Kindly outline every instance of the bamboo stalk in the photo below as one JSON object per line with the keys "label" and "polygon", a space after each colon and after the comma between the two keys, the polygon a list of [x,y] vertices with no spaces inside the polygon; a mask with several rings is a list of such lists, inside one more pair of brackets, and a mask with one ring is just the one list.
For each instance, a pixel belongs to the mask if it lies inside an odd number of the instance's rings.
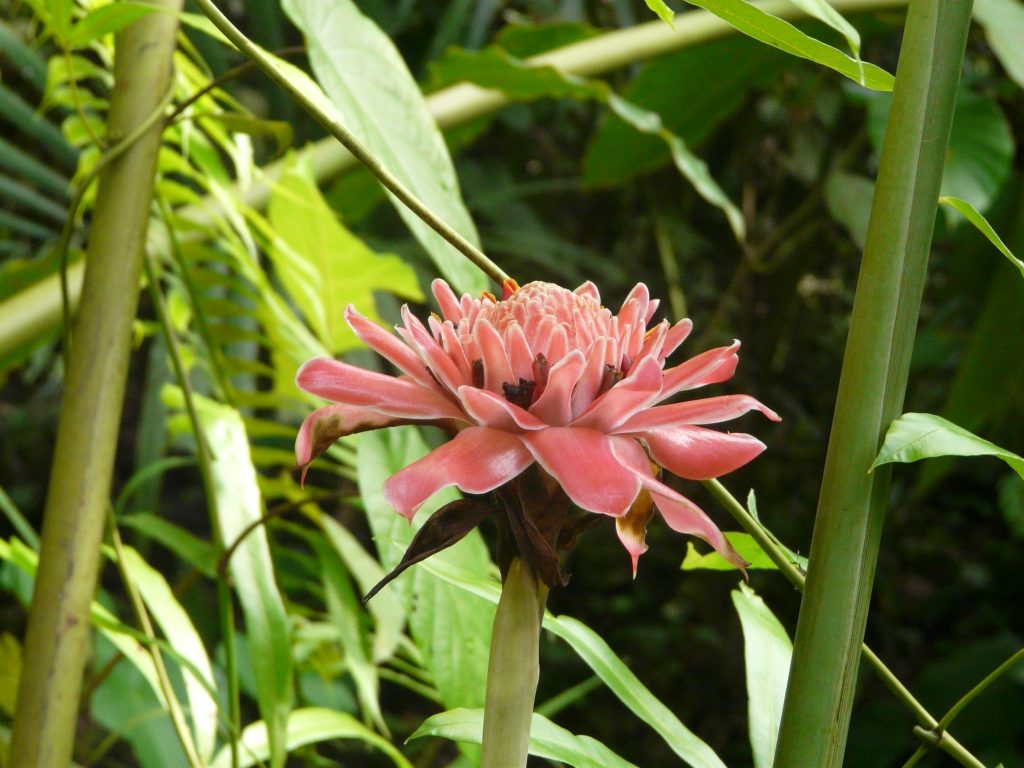
{"label": "bamboo stalk", "polygon": [[889,422],[901,412],[934,225],[939,188],[970,20],[971,0],[911,0],[900,58],[845,355],[810,554],[810,566],[796,632],[793,658],[774,765],[778,768],[839,768],[843,759],[863,637],[889,487],[889,471],[867,474]]}
{"label": "bamboo stalk", "polygon": [[[89,632],[88,608],[95,591],[128,364],[144,245],[162,128],[157,122],[102,172],[93,218],[81,303],[75,323],[74,344],[70,351],[48,495],[43,520],[40,560],[26,636],[24,663],[10,749],[12,768],[68,765],[71,759]],[[171,12],[150,14],[118,34],[115,45],[115,82],[108,120],[108,134],[114,139],[128,135],[152,115],[169,87],[180,0],[159,0],[156,4]]]}

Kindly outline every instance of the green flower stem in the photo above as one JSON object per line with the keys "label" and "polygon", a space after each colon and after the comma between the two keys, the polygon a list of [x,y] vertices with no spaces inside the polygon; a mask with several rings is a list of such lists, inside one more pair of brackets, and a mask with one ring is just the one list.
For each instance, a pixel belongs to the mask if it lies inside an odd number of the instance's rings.
{"label": "green flower stem", "polygon": [[500,285],[507,279],[508,275],[482,252],[437,216],[397,178],[342,124],[321,109],[319,105],[280,71],[269,56],[254,44],[224,16],[211,0],[195,0],[200,9],[234,46],[308,113],[378,179],[382,185],[449,243]]}
{"label": "green flower stem", "polygon": [[[702,9],[676,15],[674,30],[657,21],[607,33],[528,59],[531,64],[552,66],[570,75],[594,76],[637,62],[737,33],[726,23]],[[55,327],[60,319],[59,278],[47,278],[0,304],[0,357],[8,354],[30,339]],[[511,99],[502,93],[462,82],[426,97],[428,108],[442,129],[454,128],[472,119],[492,113],[512,103]],[[357,166],[357,159],[331,136],[299,150],[295,153],[313,169],[318,181],[323,183]],[[242,199],[250,208],[263,209],[268,202],[272,185],[285,167],[281,160],[266,165],[245,190]],[[833,8],[845,14],[906,6],[908,0],[832,0]],[[772,0],[758,5],[768,12],[785,19],[801,19],[807,14],[788,0]],[[206,201],[202,206],[184,208],[181,213],[200,227],[210,224],[215,204]],[[81,264],[69,268],[72,305],[78,301],[75,292],[81,280]]]}
{"label": "green flower stem", "polygon": [[889,487],[890,471],[868,472],[886,429],[902,408],[936,214],[938,196],[970,20],[972,0],[911,0],[909,9],[844,359],[810,554],[810,566],[795,636],[793,657],[773,768],[838,768],[842,763]]}
{"label": "green flower stem", "polygon": [[[101,173],[89,240],[86,273],[67,370],[50,482],[42,526],[40,558],[24,647],[25,654],[10,748],[11,768],[70,765],[82,678],[89,638],[89,606],[95,591],[128,366],[142,258],[162,127],[157,121]],[[169,86],[180,0],[160,0],[157,4],[170,12],[149,14],[116,36],[115,83],[111,98],[108,135],[114,138],[128,136],[156,110]]]}
{"label": "green flower stem", "polygon": [[[921,728],[933,735],[941,730],[941,738],[936,745],[948,753],[968,768],[977,768],[983,765],[950,734],[940,728],[940,724],[904,685],[867,644],[862,643],[860,651],[863,659],[874,671],[896,699],[902,703],[920,724],[914,729]],[[718,480],[712,479],[702,483],[716,499],[752,537],[794,587],[803,592],[806,577],[771,534]],[[1023,653],[1024,649],[997,670],[992,675],[1002,674]],[[987,678],[967,696],[976,695],[977,689],[991,681]],[[948,715],[942,719],[947,724],[952,718]],[[914,763],[908,763],[907,768]]]}
{"label": "green flower stem", "polygon": [[481,768],[522,768],[526,765],[534,702],[539,675],[539,639],[547,589],[524,560],[516,558],[511,564],[503,586],[494,621],[488,669],[483,728]]}

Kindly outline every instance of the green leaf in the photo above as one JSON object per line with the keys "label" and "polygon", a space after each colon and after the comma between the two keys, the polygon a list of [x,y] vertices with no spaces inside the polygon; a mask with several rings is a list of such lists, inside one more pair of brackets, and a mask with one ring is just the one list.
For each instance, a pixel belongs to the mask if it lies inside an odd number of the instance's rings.
{"label": "green leaf", "polygon": [[815,18],[829,26],[838,32],[845,38],[855,60],[859,61],[859,57],[861,41],[858,31],[838,12],[832,6],[827,0],[789,0],[793,5],[801,9],[809,16]]}
{"label": "green leaf", "polygon": [[874,192],[874,182],[866,177],[837,170],[829,174],[825,187],[825,200],[832,218],[839,223],[847,230],[859,249],[863,250],[866,240],[867,229]]}
{"label": "green leaf", "polygon": [[[648,62],[626,87],[621,96],[639,107],[659,114],[666,130],[679,136],[691,147],[699,145],[719,123],[737,110],[749,91],[761,84],[774,80],[778,72],[790,59],[774,49],[742,36],[728,38],[686,48]],[[583,182],[589,186],[616,186],[638,174],[660,167],[672,161],[669,146],[657,137],[640,133],[610,112],[602,120],[586,151],[583,162]],[[706,78],[708,71],[715,72],[715,78]]]}
{"label": "green leaf", "polygon": [[164,577],[144,561],[137,551],[125,546],[123,566],[134,581],[144,602],[160,627],[169,644],[192,664],[192,669],[182,669],[191,722],[198,754],[206,762],[212,755],[215,747],[218,715],[217,704],[213,694],[216,688],[211,664],[202,641],[186,611],[177,600]]}
{"label": "green leaf", "polygon": [[663,0],[645,0],[646,6],[671,28],[674,29],[674,12],[667,6]]}
{"label": "green leaf", "polygon": [[[748,569],[757,569],[776,570],[776,566],[760,547],[750,534],[739,532],[725,532],[726,538],[742,558],[749,563]],[[737,567],[730,563],[714,550],[705,554],[699,553],[692,542],[687,542],[687,551],[681,566],[682,570],[712,570],[735,571]]]}
{"label": "green leaf", "polygon": [[136,513],[118,519],[119,524],[136,531],[141,535],[159,543],[208,576],[213,576],[218,555],[214,545],[195,536],[186,530],[165,519],[150,513]]}
{"label": "green leaf", "polygon": [[90,11],[72,27],[68,39],[68,47],[73,48],[80,48],[105,35],[115,33],[146,15],[160,9],[152,5],[128,0],[119,0],[97,7]]}
{"label": "green leaf", "polygon": [[732,592],[732,599],[740,620],[744,636],[750,743],[752,747],[755,768],[771,768],[774,756],[782,713],[792,653],[792,644],[784,628],[761,598],[747,585],[741,583],[739,589]]}
{"label": "green leaf", "polygon": [[296,305],[300,308],[319,339],[333,355],[362,345],[344,320],[345,306],[352,304],[372,321],[383,323],[375,309],[374,291],[386,291],[417,301],[424,299],[412,268],[395,255],[374,253],[340,223],[309,176],[293,166],[285,170],[275,184],[269,202],[268,216],[278,246],[269,251],[279,278]]}
{"label": "green leaf", "polygon": [[[361,741],[387,755],[395,766],[402,768],[413,768],[411,763],[402,756],[388,741],[372,731],[347,714],[323,708],[304,708],[293,710],[288,718],[285,745],[287,750],[293,750],[305,745],[340,739],[352,739]],[[272,753],[266,724],[260,721],[245,727],[239,742],[240,768],[248,768],[268,759]],[[215,757],[209,768],[232,768],[230,748],[224,747]]]}
{"label": "green leaf", "polygon": [[552,67],[536,67],[510,56],[494,46],[481,51],[450,51],[434,69],[436,76],[445,81],[458,79],[486,88],[500,90],[515,100],[531,100],[542,98],[571,98],[581,100],[593,100],[606,105],[623,121],[639,132],[656,137],[666,145],[677,168],[705,200],[724,212],[738,240],[744,238],[744,224],[742,214],[713,179],[705,163],[694,155],[683,140],[666,129],[657,113],[642,108],[619,96],[604,82],[567,75]]}
{"label": "green leaf", "polygon": [[905,463],[942,456],[992,456],[1001,459],[1024,479],[1024,458],[993,444],[942,418],[931,414],[907,413],[894,421],[887,431],[883,445],[871,468],[894,462]]}
{"label": "green leaf", "polygon": [[974,18],[985,28],[986,38],[991,48],[1007,73],[1017,84],[1024,88],[1024,46],[1020,45],[1024,37],[1024,6],[1017,0],[975,0],[973,8]]}
{"label": "green leaf", "polygon": [[[486,576],[493,568],[485,545],[478,531],[474,531],[457,544],[412,569],[387,587],[401,595],[410,613],[410,630],[443,703],[448,708],[483,706],[491,631],[496,601],[471,597],[425,566],[432,564],[444,565],[479,578]],[[438,506],[459,497],[453,488],[442,491],[429,500],[410,525],[386,503],[381,489],[386,479],[427,452],[427,446],[418,430],[411,426],[359,434],[357,442],[357,467],[360,492],[381,561],[386,570],[391,570],[398,562],[419,526]],[[470,758],[477,754],[470,749]]]}
{"label": "green leaf", "polygon": [[[540,714],[534,713],[532,718],[529,753],[535,756],[556,761],[577,768],[637,768],[633,764],[617,755],[600,742],[590,737],[575,735],[552,722]],[[437,736],[460,742],[480,743],[482,738],[483,710],[459,708],[431,716],[410,736],[409,740],[429,736]]]}
{"label": "green leaf", "polygon": [[[288,621],[281,595],[277,587],[266,528],[261,525],[251,531],[236,549],[228,565],[233,587],[239,597],[255,664],[252,671],[255,679],[259,709],[264,721],[269,724],[269,740],[272,766],[282,766],[285,758],[285,730],[291,705],[292,671]],[[201,424],[214,455],[211,465],[216,503],[215,514],[225,546],[230,546],[246,528],[263,516],[263,506],[249,450],[248,440],[241,414],[235,409],[198,395],[194,396]],[[168,387],[164,389],[166,399],[181,405],[182,397],[179,389]]]}
{"label": "green leaf", "polygon": [[527,23],[520,19],[514,19],[497,33],[495,44],[517,58],[525,58],[583,41],[601,34],[599,29],[579,22],[559,21],[539,24]]}
{"label": "green leaf", "polygon": [[[461,198],[457,176],[442,136],[428,110],[421,92],[392,41],[349,0],[285,0],[283,9],[306,37],[311,65],[324,90],[343,117],[343,122],[374,155],[433,212],[474,245],[479,243],[475,226]],[[489,285],[483,273],[401,203],[393,199],[396,209],[457,292],[478,293]]]}
{"label": "green leaf", "polygon": [[1010,262],[1024,277],[1024,263],[1013,254],[982,214],[970,203],[965,200],[948,196],[943,196],[939,198],[940,204],[946,205],[960,213],[986,237]]}
{"label": "green leaf", "polygon": [[834,70],[871,90],[892,91],[894,79],[892,75],[875,65],[851,58],[837,49],[807,35],[788,22],[770,14],[745,0],[686,0],[718,16],[744,34],[792,55],[810,60]]}
{"label": "green leaf", "polygon": [[[951,133],[944,166],[940,195],[962,199],[969,202],[979,211],[987,210],[1010,173],[1014,154],[1014,139],[1008,122],[998,103],[984,96],[961,88],[955,107]],[[880,152],[892,97],[875,93],[868,102],[867,129],[873,145]],[[957,216],[950,211],[946,211],[950,221]]]}

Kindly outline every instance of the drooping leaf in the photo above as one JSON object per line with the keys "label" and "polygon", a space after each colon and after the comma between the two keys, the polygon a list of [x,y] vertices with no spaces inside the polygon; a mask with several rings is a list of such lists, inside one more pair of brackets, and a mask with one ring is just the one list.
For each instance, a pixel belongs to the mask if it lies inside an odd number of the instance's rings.
{"label": "drooping leaf", "polygon": [[[726,538],[740,556],[748,562],[747,570],[758,569],[775,570],[777,567],[751,536],[746,533],[730,531],[725,533]],[[713,550],[705,554],[699,553],[692,542],[687,542],[687,551],[681,566],[682,570],[712,570],[735,571],[737,567],[723,558],[717,551]]]}
{"label": "drooping leaf", "polygon": [[976,0],[973,7],[974,18],[985,28],[986,36],[990,46],[1009,76],[1024,89],[1024,46],[1020,45],[1024,37],[1024,6],[1017,0]]}
{"label": "drooping leaf", "polygon": [[946,205],[960,213],[988,239],[997,250],[1009,260],[1011,264],[1019,270],[1024,277],[1024,262],[1016,257],[1010,250],[981,213],[968,201],[953,197],[943,196],[939,198],[940,204]]}
{"label": "drooping leaf", "polygon": [[784,628],[765,603],[748,585],[741,583],[739,589],[732,592],[732,600],[739,616],[744,636],[745,659],[748,700],[749,733],[755,768],[771,768],[774,757],[792,654],[792,644]]}
{"label": "drooping leaf", "polygon": [[[340,739],[352,739],[361,741],[385,754],[397,768],[413,768],[412,764],[386,740],[363,725],[359,721],[347,714],[323,708],[304,708],[293,710],[288,718],[284,747],[289,751],[308,744]],[[239,742],[239,768],[248,768],[269,759],[272,753],[267,726],[262,720],[245,727]],[[224,747],[215,757],[209,768],[232,768],[231,756],[229,747]]]}
{"label": "drooping leaf", "polygon": [[[266,529],[257,525],[236,548],[228,564],[233,586],[240,601],[254,661],[253,671],[260,713],[269,727],[270,761],[272,766],[282,766],[285,758],[285,733],[292,696],[292,668],[288,621],[282,598],[277,586]],[[248,438],[241,414],[235,409],[198,395],[194,395],[200,421],[214,455],[211,466],[216,504],[215,514],[226,546],[230,546],[248,526],[258,521],[263,514],[263,506],[250,454]],[[178,389],[167,387],[164,396],[170,405],[182,406],[182,395]]]}
{"label": "drooping leaf", "polygon": [[[435,214],[473,244],[479,243],[475,227],[462,201],[457,177],[442,136],[428,110],[421,92],[392,41],[349,0],[285,0],[284,10],[306,37],[311,64],[318,80],[349,128],[386,167]],[[483,273],[396,199],[396,209],[457,292],[479,293],[488,283]]]}
{"label": "drooping leaf", "polygon": [[664,22],[674,29],[674,13],[666,4],[663,0],[645,0],[647,7],[657,15]]}
{"label": "drooping leaf", "polygon": [[892,91],[894,79],[892,75],[875,65],[852,58],[831,46],[807,35],[788,22],[770,14],[745,0],[686,0],[693,5],[700,7],[721,18],[742,33],[792,55],[810,60],[834,70],[869,89],[883,91]]}
{"label": "drooping leaf", "polygon": [[[557,761],[576,768],[637,768],[633,764],[620,757],[599,741],[588,736],[575,735],[539,714],[534,712],[531,725],[529,753],[535,756]],[[409,738],[411,740],[428,736],[437,736],[460,742],[480,743],[482,738],[483,710],[459,708],[437,714],[425,720]]]}
{"label": "drooping leaf", "polygon": [[854,59],[859,61],[860,47],[860,36],[857,30],[826,0],[790,0],[791,3],[801,9],[810,17],[816,18],[831,27],[842,35],[846,40]]}
{"label": "drooping leaf", "polygon": [[1003,460],[1024,479],[1024,458],[998,446],[938,416],[920,413],[906,413],[891,424],[888,430],[882,447],[871,468],[894,462],[905,463],[942,456],[992,456]]}
{"label": "drooping leaf", "polygon": [[279,239],[279,246],[269,252],[281,281],[323,344],[333,355],[362,345],[343,319],[344,309],[350,302],[372,321],[381,322],[375,308],[373,291],[386,291],[414,300],[423,300],[414,271],[396,255],[374,253],[340,223],[309,176],[294,166],[286,169],[275,184],[269,202],[268,215],[273,231]]}
{"label": "drooping leaf", "polygon": [[[962,88],[956,103],[939,195],[963,199],[980,211],[986,211],[1005,181],[1010,171],[1014,152],[1014,139],[1008,122],[997,102]],[[868,101],[867,129],[873,146],[880,152],[891,102],[891,96],[884,94],[873,94]],[[956,214],[947,209],[948,220],[954,219]]]}

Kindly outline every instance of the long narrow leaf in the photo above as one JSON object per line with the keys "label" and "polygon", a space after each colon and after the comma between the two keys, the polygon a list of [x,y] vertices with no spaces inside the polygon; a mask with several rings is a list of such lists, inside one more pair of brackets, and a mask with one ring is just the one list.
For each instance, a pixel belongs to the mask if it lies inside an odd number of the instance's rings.
{"label": "long narrow leaf", "polygon": [[1016,267],[1024,277],[1024,262],[1015,256],[987,220],[972,204],[965,200],[949,196],[943,196],[939,198],[940,204],[944,204],[960,213],[988,239],[990,243]]}

